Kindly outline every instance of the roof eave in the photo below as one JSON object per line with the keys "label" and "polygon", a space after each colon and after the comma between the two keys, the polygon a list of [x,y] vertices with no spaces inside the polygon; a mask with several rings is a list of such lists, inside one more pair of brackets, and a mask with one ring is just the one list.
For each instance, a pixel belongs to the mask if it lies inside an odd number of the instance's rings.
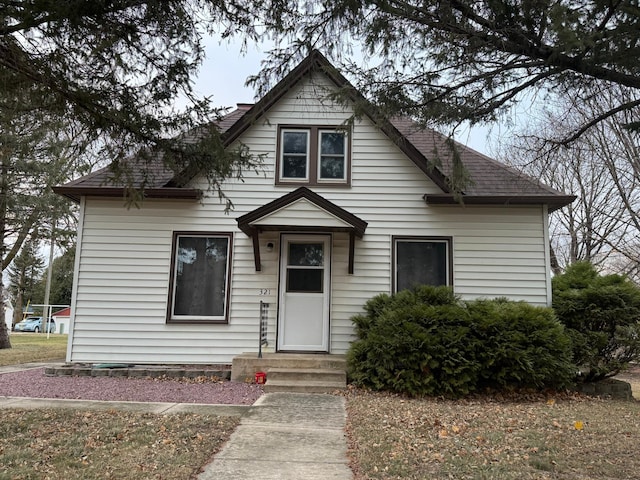
{"label": "roof eave", "polygon": [[479,195],[465,195],[458,197],[448,194],[426,194],[423,198],[427,204],[434,205],[515,205],[519,206],[548,204],[550,212],[554,211],[570,204],[577,198],[575,195]]}
{"label": "roof eave", "polygon": [[[119,187],[80,187],[58,186],[53,188],[53,191],[68,198],[77,203],[79,203],[82,196],[92,196],[114,198],[126,198],[126,189]],[[191,189],[172,187],[155,188],[145,189],[143,193],[144,198],[163,198],[193,200],[198,200],[202,198],[202,191],[198,189]]]}

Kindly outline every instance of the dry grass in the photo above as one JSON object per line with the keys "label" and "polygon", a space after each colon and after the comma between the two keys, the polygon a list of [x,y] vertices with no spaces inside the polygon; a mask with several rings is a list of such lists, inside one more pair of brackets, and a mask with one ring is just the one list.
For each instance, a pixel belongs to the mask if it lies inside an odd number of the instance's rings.
{"label": "dry grass", "polygon": [[55,334],[51,334],[47,340],[47,333],[12,333],[10,338],[12,349],[0,349],[0,366],[11,365],[32,362],[59,361],[65,358],[67,346],[68,335]]}
{"label": "dry grass", "polygon": [[589,398],[576,395],[548,396],[539,395],[522,398],[483,397],[469,400],[449,401],[434,399],[408,399],[397,396],[353,390],[348,396],[348,431],[351,447],[350,455],[357,479],[552,479],[619,479],[640,478],[640,458],[637,454],[637,446],[640,442],[640,403]]}
{"label": "dry grass", "polygon": [[[0,479],[24,480],[37,479],[63,480],[142,479],[191,480],[221,447],[239,423],[239,417],[220,417],[212,415],[184,414],[160,415],[111,410],[107,412],[63,409],[30,410],[2,409],[0,425]],[[48,340],[45,334],[12,334],[12,349],[0,350],[0,365],[64,359],[68,335],[51,335]]]}
{"label": "dry grass", "polygon": [[164,416],[116,411],[100,412],[77,411],[64,409],[48,410],[20,410],[4,409],[0,426],[0,477],[13,480],[42,479],[60,480],[123,479],[127,478],[144,479],[182,480],[193,478],[201,468],[222,445],[239,422],[239,418],[188,414],[168,415]]}

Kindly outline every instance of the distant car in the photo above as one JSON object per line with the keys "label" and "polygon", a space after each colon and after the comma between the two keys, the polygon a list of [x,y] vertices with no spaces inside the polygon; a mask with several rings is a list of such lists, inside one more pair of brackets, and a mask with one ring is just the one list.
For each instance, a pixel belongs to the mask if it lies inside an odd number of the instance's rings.
{"label": "distant car", "polygon": [[[31,332],[38,333],[46,330],[46,325],[47,323],[45,319],[45,326],[42,325],[43,321],[42,317],[28,317],[28,318],[16,324],[14,331],[19,332]],[[51,318],[48,323],[49,327],[49,333],[55,333],[56,329],[55,321]]]}

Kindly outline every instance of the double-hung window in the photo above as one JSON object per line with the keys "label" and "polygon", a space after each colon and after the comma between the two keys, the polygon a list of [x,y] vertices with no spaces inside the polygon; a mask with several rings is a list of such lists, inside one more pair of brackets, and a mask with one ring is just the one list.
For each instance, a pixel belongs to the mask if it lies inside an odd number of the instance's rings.
{"label": "double-hung window", "polygon": [[221,234],[174,232],[173,239],[172,268],[169,303],[168,322],[227,323],[228,313],[231,247],[232,235],[225,233]]}
{"label": "double-hung window", "polygon": [[282,131],[281,175],[281,179],[292,180],[309,181],[309,154],[310,146],[309,131],[305,130],[291,130],[287,129]]}
{"label": "double-hung window", "polygon": [[293,126],[289,127],[281,126],[279,130],[277,173],[276,183],[281,184],[338,185],[348,185],[350,181],[350,151],[349,136],[346,130],[335,127],[323,127],[317,126],[301,127]]}
{"label": "double-hung window", "polygon": [[452,285],[451,254],[451,237],[393,237],[394,291],[397,292],[406,289],[410,289],[419,285],[430,285],[435,286]]}

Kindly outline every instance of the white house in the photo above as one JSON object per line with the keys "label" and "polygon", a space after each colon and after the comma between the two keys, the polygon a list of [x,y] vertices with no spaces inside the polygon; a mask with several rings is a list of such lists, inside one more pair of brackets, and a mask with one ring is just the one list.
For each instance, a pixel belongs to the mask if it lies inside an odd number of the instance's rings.
{"label": "white house", "polygon": [[56,323],[56,333],[65,334],[69,332],[70,314],[71,310],[70,307],[66,307],[60,310],[59,310],[52,314],[52,318]]}
{"label": "white house", "polygon": [[[353,104],[331,100],[327,94],[345,88],[353,102],[364,99],[322,55],[315,51],[255,105],[241,105],[218,124],[229,147],[242,143],[264,159],[262,171],[245,173],[243,181],[230,179],[223,188],[235,207],[228,215],[216,195],[206,195],[207,181],[197,174],[179,183],[172,173],[159,169],[140,209],[125,207],[122,188],[104,182],[109,172],[101,170],[56,188],[57,192],[81,203],[67,362],[186,363],[230,363],[235,355],[258,350],[261,309],[266,321],[267,351],[345,353],[354,337],[350,317],[361,312],[364,303],[376,294],[395,291],[420,283],[449,285],[464,298],[501,296],[547,306],[551,301],[548,214],[575,199],[536,182],[479,153],[458,144],[458,150],[472,180],[459,202],[449,188],[446,139],[433,131],[417,129],[408,119],[380,120],[370,104],[365,115],[349,124]],[[432,167],[436,151],[444,167]]]}

